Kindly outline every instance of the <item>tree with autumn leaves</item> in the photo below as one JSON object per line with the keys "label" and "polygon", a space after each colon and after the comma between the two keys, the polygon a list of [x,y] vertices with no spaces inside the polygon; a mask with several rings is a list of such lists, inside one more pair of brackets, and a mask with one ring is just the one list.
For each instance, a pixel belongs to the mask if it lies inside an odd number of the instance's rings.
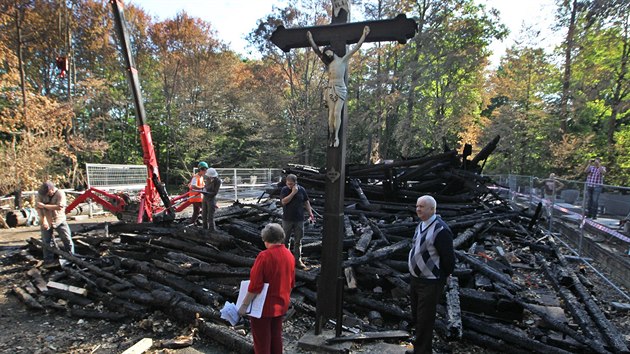
{"label": "tree with autumn leaves", "polygon": [[[419,21],[419,33],[405,45],[386,43],[366,45],[351,59],[348,101],[348,163],[365,163],[413,156],[444,147],[459,148],[467,143],[479,149],[497,134],[502,137],[484,172],[547,175],[550,171],[567,178],[578,178],[583,161],[594,156],[602,156],[609,170],[607,183],[630,183],[630,130],[628,126],[628,2],[560,1],[557,10],[559,30],[567,35],[555,54],[539,48],[538,31],[523,32],[518,43],[506,52],[497,68],[488,67],[489,44],[507,33],[495,11],[470,0],[446,0],[401,1],[371,0],[352,11],[362,11],[367,19],[386,19],[403,12]],[[133,52],[139,72],[147,114],[163,179],[174,193],[189,177],[191,168],[201,159],[219,167],[281,167],[290,162],[325,166],[326,107],[322,95],[326,77],[322,64],[309,48],[283,53],[267,40],[277,26],[309,26],[329,23],[331,7],[330,0],[309,0],[275,9],[255,23],[248,38],[258,58],[248,60],[228,50],[209,23],[184,12],[158,22],[130,3],[125,8]],[[34,189],[41,180],[49,178],[70,188],[85,183],[84,163],[143,163],[133,107],[108,4],[105,0],[0,0],[0,194],[17,189]],[[59,77],[55,57],[68,57],[68,77]]]}

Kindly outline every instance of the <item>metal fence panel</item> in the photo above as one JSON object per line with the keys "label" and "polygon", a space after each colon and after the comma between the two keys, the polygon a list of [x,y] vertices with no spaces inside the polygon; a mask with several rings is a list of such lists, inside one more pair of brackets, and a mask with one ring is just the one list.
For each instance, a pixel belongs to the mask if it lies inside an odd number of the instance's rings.
{"label": "metal fence panel", "polygon": [[147,167],[143,165],[98,164],[94,164],[86,163],[86,169],[88,188],[93,187],[101,189],[141,190],[145,188],[147,177]]}
{"label": "metal fence panel", "polygon": [[221,189],[218,196],[218,200],[240,200],[260,197],[266,189],[280,181],[282,176],[282,169],[264,168],[216,168],[222,183]]}

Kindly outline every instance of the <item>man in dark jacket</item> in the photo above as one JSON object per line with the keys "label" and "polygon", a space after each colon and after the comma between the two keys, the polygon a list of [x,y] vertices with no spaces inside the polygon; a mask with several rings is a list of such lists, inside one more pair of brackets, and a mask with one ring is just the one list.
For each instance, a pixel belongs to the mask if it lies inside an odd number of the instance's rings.
{"label": "man in dark jacket", "polygon": [[414,349],[406,352],[417,354],[432,353],[432,346],[433,330],[436,314],[436,307],[444,289],[448,276],[453,272],[455,264],[455,256],[453,246],[453,235],[446,223],[436,213],[436,202],[433,197],[425,195],[417,199],[416,212],[421,221],[417,227],[413,238],[413,242],[408,259],[408,265],[411,276],[411,295],[410,293],[412,315],[416,322],[416,338],[414,342]]}
{"label": "man in dark jacket", "polygon": [[302,239],[304,232],[304,215],[305,209],[309,214],[310,219],[313,220],[313,214],[310,203],[309,198],[305,189],[297,184],[297,176],[293,174],[289,174],[286,178],[286,185],[282,188],[280,196],[281,202],[283,206],[283,220],[282,224],[285,234],[285,245],[289,247],[289,239],[292,234],[294,240],[292,253],[294,254],[296,268],[305,269],[306,267],[301,258]]}

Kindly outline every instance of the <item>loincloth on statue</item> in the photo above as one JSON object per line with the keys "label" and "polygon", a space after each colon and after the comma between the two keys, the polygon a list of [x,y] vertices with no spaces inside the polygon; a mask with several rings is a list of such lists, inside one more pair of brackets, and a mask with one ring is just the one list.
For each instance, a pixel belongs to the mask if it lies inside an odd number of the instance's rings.
{"label": "loincloth on statue", "polygon": [[342,99],[340,100],[345,101],[347,96],[347,88],[344,82],[344,84],[333,83],[329,83],[325,90],[325,97],[333,102],[337,102],[337,100]]}

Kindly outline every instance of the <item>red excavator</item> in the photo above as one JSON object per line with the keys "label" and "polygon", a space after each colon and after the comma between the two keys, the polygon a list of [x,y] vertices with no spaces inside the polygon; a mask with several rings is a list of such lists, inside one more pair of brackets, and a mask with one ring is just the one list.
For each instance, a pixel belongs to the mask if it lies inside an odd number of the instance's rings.
{"label": "red excavator", "polygon": [[146,115],[143,103],[138,73],[131,52],[129,37],[123,10],[123,3],[119,0],[110,0],[114,15],[114,22],[121,44],[121,48],[126,67],[128,80],[133,97],[141,143],[143,151],[143,161],[147,168],[147,180],[145,188],[137,197],[133,199],[124,193],[112,193],[96,188],[90,188],[68,205],[65,211],[68,213],[78,205],[90,199],[99,204],[122,220],[127,220],[136,215],[135,220],[139,223],[144,221],[163,222],[169,222],[175,219],[175,213],[184,209],[190,205],[188,192],[172,199],[169,198],[165,185],[161,182],[150,128],[146,121]]}

